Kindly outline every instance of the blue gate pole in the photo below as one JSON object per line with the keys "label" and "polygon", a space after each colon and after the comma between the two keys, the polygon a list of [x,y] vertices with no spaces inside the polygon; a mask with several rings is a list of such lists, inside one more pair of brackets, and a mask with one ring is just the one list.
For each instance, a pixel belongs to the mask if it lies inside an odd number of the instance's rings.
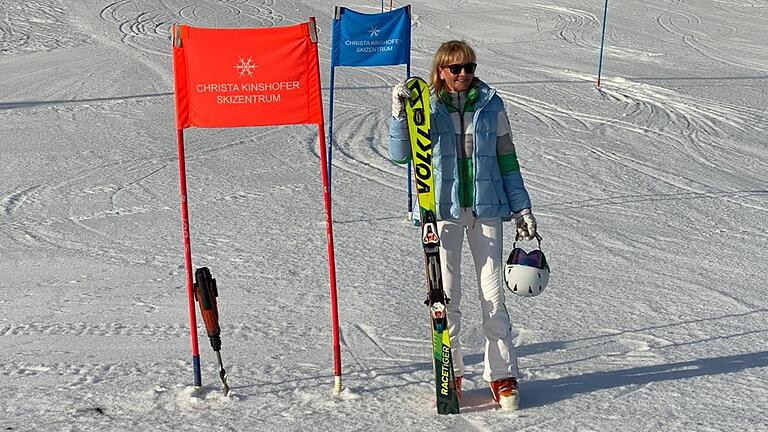
{"label": "blue gate pole", "polygon": [[605,0],[603,17],[602,24],[602,30],[600,52],[599,56],[598,75],[596,86],[599,90],[601,86],[601,75],[603,59],[604,45],[606,25],[607,14],[608,0]]}
{"label": "blue gate pole", "polygon": [[[407,209],[407,218],[409,222],[413,222],[413,205],[412,182],[412,162],[409,158],[409,160],[406,167],[407,171],[407,202],[408,200]],[[410,62],[405,65],[407,66],[406,79],[411,78],[411,67]]]}
{"label": "blue gate pole", "polygon": [[[331,194],[332,184],[331,180],[332,164],[333,130],[333,126],[334,84],[334,74],[335,68],[332,60],[331,62],[330,71],[329,109],[328,130],[327,156],[328,156],[327,166],[328,170],[328,181],[329,197],[333,198]],[[333,203],[331,198],[331,202],[329,205]]]}

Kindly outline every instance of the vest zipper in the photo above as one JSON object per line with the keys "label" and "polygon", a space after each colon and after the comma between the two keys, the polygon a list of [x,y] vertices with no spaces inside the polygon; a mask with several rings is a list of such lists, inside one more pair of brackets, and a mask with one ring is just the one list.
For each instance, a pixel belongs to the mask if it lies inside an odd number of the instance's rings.
{"label": "vest zipper", "polygon": [[[459,115],[460,119],[460,140],[459,144],[463,151],[465,144],[465,136],[464,113],[464,108],[461,104],[461,92],[457,92],[457,102]],[[468,202],[469,197],[467,196],[468,184],[468,180],[464,174],[464,186],[462,189],[463,199],[459,201]]]}

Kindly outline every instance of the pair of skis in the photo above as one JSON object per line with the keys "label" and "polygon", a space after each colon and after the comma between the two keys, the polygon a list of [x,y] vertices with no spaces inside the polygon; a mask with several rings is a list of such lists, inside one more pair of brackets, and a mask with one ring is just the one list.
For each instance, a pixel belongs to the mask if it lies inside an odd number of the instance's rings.
{"label": "pair of skis", "polygon": [[427,299],[424,303],[429,307],[432,338],[432,346],[435,381],[436,403],[438,414],[459,414],[458,394],[455,384],[450,341],[447,326],[446,306],[449,301],[442,286],[440,257],[439,253],[440,241],[436,223],[436,210],[434,190],[434,178],[432,168],[432,144],[430,136],[430,120],[429,89],[427,83],[422,78],[410,78],[405,85],[411,95],[405,100],[405,108],[411,147],[411,154],[421,219],[421,240],[423,248],[427,283]]}

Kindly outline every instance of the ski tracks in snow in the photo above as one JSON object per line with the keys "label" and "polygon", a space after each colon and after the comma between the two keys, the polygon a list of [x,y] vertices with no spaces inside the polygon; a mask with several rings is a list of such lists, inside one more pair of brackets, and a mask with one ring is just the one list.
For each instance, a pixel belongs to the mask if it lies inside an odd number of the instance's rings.
{"label": "ski tracks in snow", "polygon": [[[128,145],[133,148],[116,161],[105,161],[100,153],[88,152],[86,168],[65,170],[64,174],[37,180],[41,182],[7,192],[0,199],[0,226],[16,246],[23,245],[40,251],[53,250],[72,255],[142,265],[175,266],[176,258],[156,251],[168,249],[168,242],[178,230],[178,191],[177,156],[172,145],[157,147],[151,140],[140,137]],[[186,156],[189,193],[194,195],[202,182],[206,182],[205,164],[212,160],[223,163],[232,158],[243,160],[253,146],[273,136],[268,130],[257,129],[244,133],[237,133],[214,144],[201,142],[191,135],[187,147]],[[277,194],[288,192],[309,193],[307,186],[300,180],[293,183],[280,183],[254,188],[253,180],[242,186],[225,182],[210,183],[211,189],[194,200],[193,204],[209,208],[226,208],[248,206],[269,201]],[[317,160],[313,160],[311,152],[297,146],[294,150],[309,162],[292,164],[294,175],[319,180]],[[126,227],[137,226],[158,230],[154,245],[137,243],[133,235],[126,235]],[[304,128],[281,128],[281,139],[287,142],[305,142]],[[229,261],[242,263],[248,247],[236,242],[230,245]],[[260,157],[280,157],[281,152],[262,148]],[[205,245],[218,241],[209,235],[200,235]],[[246,175],[259,176],[260,172],[253,168]],[[147,217],[156,221],[152,224],[142,225]],[[146,142],[144,148],[137,147],[136,142]],[[289,167],[288,161],[283,161],[280,166]],[[120,113],[109,109],[110,115]]]}
{"label": "ski tracks in snow", "polygon": [[425,339],[411,339],[388,336],[379,332],[373,327],[366,324],[359,323],[346,326],[342,333],[342,341],[354,364],[355,374],[359,374],[366,382],[365,386],[367,391],[371,391],[375,386],[378,378],[382,378],[381,383],[389,387],[393,376],[397,377],[403,386],[418,384],[422,384],[430,379],[423,376],[427,371],[432,372],[432,367],[429,361],[430,344],[425,331]]}
{"label": "ski tracks in snow", "polygon": [[[744,20],[737,15],[765,13],[765,5],[740,2],[729,2],[729,6],[718,14],[703,17],[695,10],[683,10],[684,4],[676,4],[675,7],[662,9],[650,3],[649,8],[657,10],[656,21],[663,30],[681,39],[687,46],[708,59],[728,65],[764,72],[768,69],[768,62],[765,58],[764,28],[747,27]],[[764,15],[764,23],[768,24],[768,15]]]}
{"label": "ski tracks in snow", "polygon": [[[123,207],[113,198],[126,188],[137,187],[141,181],[146,181],[166,168],[169,162],[150,158],[145,160],[132,160],[125,164],[111,163],[100,166],[95,165],[62,179],[58,177],[48,179],[42,184],[11,193],[2,200],[6,219],[2,224],[7,229],[5,233],[18,243],[45,249],[69,250],[95,257],[114,257],[127,256],[129,251],[138,252],[130,244],[87,225],[87,221],[172,210],[167,204],[157,203],[158,196],[153,192],[140,189],[142,194],[149,193],[149,198],[144,204]],[[118,185],[103,181],[118,169],[122,172],[139,172],[138,177],[134,181]],[[94,205],[94,201],[100,201],[103,196],[109,197],[106,208],[102,205]],[[97,236],[112,243],[97,245],[92,242]],[[79,230],[87,230],[86,236],[72,235]],[[88,214],[82,214],[82,207],[96,210]],[[150,167],[147,173],[147,163]]]}
{"label": "ski tracks in snow", "polygon": [[334,122],[334,126],[339,124],[338,128],[334,127],[333,157],[333,166],[362,178],[376,183],[381,186],[396,190],[405,190],[405,170],[390,161],[386,152],[388,137],[383,133],[385,120],[382,111],[377,109],[354,113],[342,113]]}
{"label": "ski tracks in snow", "polygon": [[[211,0],[190,4],[182,2],[165,2],[161,5],[157,2],[148,2],[144,0],[122,0],[111,3],[102,9],[99,16],[105,21],[117,25],[123,44],[139,51],[167,56],[171,54],[169,38],[171,26],[176,23],[208,27],[230,27],[235,24],[242,26],[245,22],[250,27],[269,27],[282,24],[285,18],[276,8],[276,0],[261,0],[255,1],[241,0],[237,1]],[[281,3],[280,8],[287,7]]]}
{"label": "ski tracks in snow", "polygon": [[177,360],[176,364],[160,363],[139,364],[131,362],[119,363],[80,364],[69,362],[63,362],[43,364],[30,362],[26,363],[16,362],[3,364],[0,370],[0,374],[9,377],[22,377],[26,379],[38,376],[54,376],[64,381],[63,385],[69,388],[83,388],[96,384],[104,380],[108,381],[121,377],[139,377],[148,373],[161,375],[165,372],[177,370],[186,366]]}
{"label": "ski tracks in snow", "polygon": [[26,1],[0,1],[0,52],[0,56],[35,52],[72,47],[83,44],[88,36],[72,32],[66,13],[66,8],[60,1],[47,1],[30,0]]}
{"label": "ski tracks in snow", "polygon": [[[752,2],[730,2],[720,9],[708,9],[709,15],[703,15],[696,7],[680,1],[667,1],[664,7],[651,3],[644,6],[655,13],[650,17],[657,28],[648,27],[645,36],[649,38],[662,38],[666,33],[680,40],[695,53],[707,59],[729,65],[764,72],[768,69],[768,62],[764,57],[765,47],[762,28],[746,26],[743,16],[759,16],[762,12],[764,22],[768,23],[768,15],[764,15],[766,6]],[[602,16],[597,16],[603,10],[594,4],[579,6],[532,4],[526,6],[536,11],[537,20],[554,26],[552,30],[556,38],[591,53],[596,52],[600,46]],[[635,21],[628,21],[622,14],[621,5],[611,5],[604,48],[608,58],[660,63],[666,61],[664,53],[644,50],[650,39],[637,39],[629,35],[626,26],[651,25]],[[655,32],[659,29],[663,30],[660,35]]]}
{"label": "ski tracks in snow", "polygon": [[[745,174],[754,178],[754,187],[758,189],[761,176],[768,167],[753,155],[756,150],[751,144],[736,141],[731,138],[734,134],[764,132],[764,114],[758,110],[728,103],[689,96],[664,87],[623,78],[609,78],[604,81],[602,93],[606,103],[614,103],[624,107],[621,118],[589,109],[572,109],[564,103],[555,103],[501,88],[497,91],[506,101],[511,110],[525,113],[567,145],[545,147],[543,157],[561,161],[569,161],[565,155],[548,153],[564,151],[568,146],[577,146],[612,164],[640,173],[653,182],[662,183],[686,192],[720,196],[730,201],[759,208],[765,208],[757,200],[753,203],[728,198],[727,189],[711,180],[729,178],[738,171],[742,182]],[[668,161],[661,163],[654,158],[654,147],[678,148],[681,161],[691,158],[700,164],[704,170],[719,175],[700,178],[690,173],[680,173]],[[609,147],[594,145],[588,137],[595,134],[617,136],[617,145]],[[591,77],[571,72],[541,71],[541,73],[552,74],[588,83]],[[537,189],[537,177],[534,172],[528,176],[534,181],[533,187]],[[634,145],[636,141],[643,142],[643,146]],[[513,132],[517,129],[513,122]]]}
{"label": "ski tracks in snow", "polygon": [[[535,10],[544,11],[544,15],[539,17],[540,21],[553,22],[555,35],[558,39],[574,45],[578,48],[594,52],[599,51],[601,32],[601,22],[602,18],[591,12],[578,8],[559,5],[550,5],[534,4],[530,6]],[[641,44],[629,34],[614,26],[606,30],[606,40],[605,45],[608,55],[625,59],[646,62],[659,62],[657,58],[661,54],[644,51]],[[538,17],[540,12],[535,12]]]}

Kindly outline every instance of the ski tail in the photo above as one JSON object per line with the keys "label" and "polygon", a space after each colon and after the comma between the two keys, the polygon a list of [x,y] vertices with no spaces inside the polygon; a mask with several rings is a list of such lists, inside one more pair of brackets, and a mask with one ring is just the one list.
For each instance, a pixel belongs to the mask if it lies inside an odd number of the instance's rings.
{"label": "ski tail", "polygon": [[[451,350],[451,346],[445,313],[445,306],[440,303],[434,303],[430,308],[432,319],[432,331],[433,357],[436,387],[436,403],[438,414],[459,414],[459,406],[458,391],[455,387],[455,380]],[[436,313],[440,313],[442,318],[435,318]]]}

